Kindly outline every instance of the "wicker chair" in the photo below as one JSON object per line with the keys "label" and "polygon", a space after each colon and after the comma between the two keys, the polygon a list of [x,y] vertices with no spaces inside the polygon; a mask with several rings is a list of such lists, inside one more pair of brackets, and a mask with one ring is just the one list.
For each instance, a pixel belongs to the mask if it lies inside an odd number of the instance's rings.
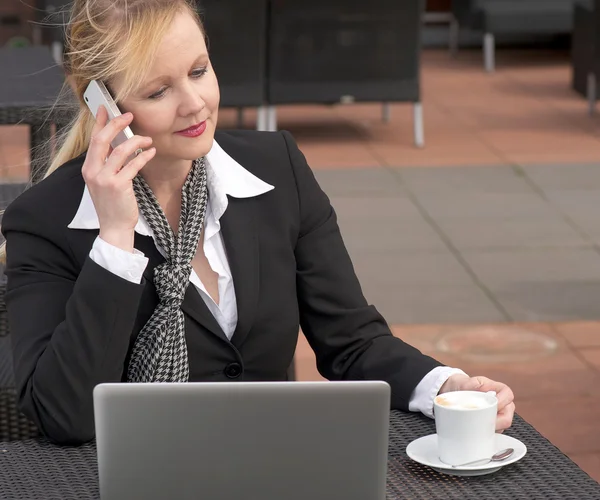
{"label": "wicker chair", "polygon": [[420,86],[420,38],[424,1],[375,0],[358,4],[344,0],[286,0],[271,3],[269,18],[267,98],[269,105],[269,130],[277,130],[275,106],[290,104],[373,102],[383,102],[383,121],[390,121],[390,102],[408,102],[413,104],[415,144],[420,147],[424,145],[424,130]]}
{"label": "wicker chair", "polygon": [[28,439],[36,436],[40,433],[35,425],[17,409],[17,397],[16,390],[14,386],[14,377],[11,353],[10,340],[5,301],[6,282],[4,278],[0,281],[0,441],[7,441]]}
{"label": "wicker chair", "polygon": [[599,95],[600,83],[600,0],[579,0],[575,6],[574,17],[574,28],[571,49],[572,87],[575,91],[587,97],[589,114],[593,115],[596,111],[596,101]]}
{"label": "wicker chair", "polygon": [[206,31],[211,61],[218,78],[221,97],[220,108],[234,107],[238,109],[238,127],[243,127],[243,108],[258,108],[256,129],[263,130],[267,128],[265,85],[266,67],[267,19],[268,0],[196,0]]}
{"label": "wicker chair", "polygon": [[465,28],[483,33],[484,65],[486,72],[493,72],[495,68],[495,36],[520,34],[543,35],[570,34],[573,26],[573,8],[576,0],[452,0],[452,18],[450,30],[450,49],[452,53],[457,54],[459,39],[459,29]]}
{"label": "wicker chair", "polygon": [[[0,441],[6,441],[27,439],[38,435],[38,428],[17,410],[17,393],[15,386],[12,358],[12,351],[10,343],[10,334],[5,301],[6,281],[4,274],[4,266],[0,264]],[[0,183],[0,214],[26,187],[27,183]],[[4,241],[0,236],[0,244]]]}

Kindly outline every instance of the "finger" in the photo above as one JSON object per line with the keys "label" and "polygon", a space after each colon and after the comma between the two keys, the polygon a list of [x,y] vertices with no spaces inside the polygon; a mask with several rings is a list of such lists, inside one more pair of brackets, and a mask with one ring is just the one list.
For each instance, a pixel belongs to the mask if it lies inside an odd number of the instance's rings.
{"label": "finger", "polygon": [[110,145],[117,135],[127,127],[131,122],[133,118],[132,113],[125,113],[108,122],[94,137],[93,140],[95,148],[94,154],[98,154],[97,158],[102,160],[102,164],[107,156],[108,158]]}
{"label": "finger", "polygon": [[479,389],[484,392],[492,391],[496,392],[496,396],[498,401],[498,409],[500,410],[509,404],[514,401],[514,395],[512,391],[506,384],[488,379],[486,379]]}
{"label": "finger", "polygon": [[139,149],[143,149],[148,148],[152,143],[151,137],[139,136],[136,135],[126,141],[115,148],[110,155],[107,162],[104,171],[108,174],[114,174],[120,171],[127,162],[130,157]]}
{"label": "finger", "polygon": [[[108,114],[104,106],[102,104],[98,109],[92,131],[86,159],[87,159],[89,155],[90,160],[96,160],[84,162],[82,169],[82,171],[88,174],[94,175],[99,171],[103,162],[107,155],[104,145],[98,140],[98,136],[108,121]],[[102,163],[96,161],[101,158],[102,159]]]}
{"label": "finger", "polygon": [[499,392],[497,390],[498,409],[499,411],[503,409],[509,405],[514,402],[514,395],[512,390],[508,386],[504,385]]}
{"label": "finger", "polygon": [[117,174],[119,178],[126,179],[130,180],[134,178],[139,172],[154,156],[156,152],[156,148],[152,147],[139,155],[122,168],[121,171]]}
{"label": "finger", "polygon": [[512,424],[514,416],[515,410],[515,403],[511,403],[505,407],[502,411],[498,413],[498,416],[496,422],[496,431],[502,431],[508,429]]}
{"label": "finger", "polygon": [[460,383],[458,390],[471,391],[482,391],[482,387],[490,380],[486,378],[478,376],[479,377],[471,377],[463,382]]}

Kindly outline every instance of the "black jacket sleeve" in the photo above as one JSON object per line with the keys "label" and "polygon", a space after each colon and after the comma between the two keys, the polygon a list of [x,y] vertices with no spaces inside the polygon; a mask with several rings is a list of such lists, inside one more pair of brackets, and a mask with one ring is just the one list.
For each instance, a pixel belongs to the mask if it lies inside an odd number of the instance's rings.
{"label": "black jacket sleeve", "polygon": [[88,258],[81,267],[71,253],[66,235],[67,228],[45,219],[43,209],[36,207],[31,198],[24,196],[25,201],[17,199],[4,214],[2,229],[7,241],[7,286],[6,303],[13,347],[15,374],[21,411],[35,422],[44,435],[56,443],[77,444],[91,440],[94,436],[93,403],[93,388],[100,382],[121,382],[130,339],[144,284],[133,284],[107,271]]}
{"label": "black jacket sleeve", "polygon": [[391,406],[395,409],[408,410],[408,405],[412,392],[423,377],[440,363],[393,336],[386,322],[377,310],[366,302],[347,251],[341,237],[336,216],[327,196],[320,188],[304,157],[289,133],[283,132],[297,185],[300,217],[300,233],[295,252],[297,267],[297,291],[300,309],[301,328],[316,355],[318,368],[323,377],[332,380],[384,380],[391,385]]}

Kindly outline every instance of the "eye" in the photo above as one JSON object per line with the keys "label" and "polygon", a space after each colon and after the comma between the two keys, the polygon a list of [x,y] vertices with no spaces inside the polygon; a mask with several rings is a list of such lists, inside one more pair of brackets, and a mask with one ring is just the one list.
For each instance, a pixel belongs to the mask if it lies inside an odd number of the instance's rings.
{"label": "eye", "polygon": [[191,76],[194,78],[199,78],[206,74],[208,72],[208,68],[206,67],[202,67],[204,68],[195,69],[197,70],[192,71]]}
{"label": "eye", "polygon": [[153,94],[149,96],[149,99],[158,99],[164,96],[165,90],[166,92],[166,87],[164,87],[160,89],[160,90]]}
{"label": "eye", "polygon": [[[201,78],[203,76],[208,72],[208,68],[206,67],[202,67],[204,68],[199,68],[192,71],[191,76],[192,78],[197,79]],[[150,99],[159,99],[164,96],[165,93],[167,89],[167,87],[163,87],[158,91],[148,97]]]}

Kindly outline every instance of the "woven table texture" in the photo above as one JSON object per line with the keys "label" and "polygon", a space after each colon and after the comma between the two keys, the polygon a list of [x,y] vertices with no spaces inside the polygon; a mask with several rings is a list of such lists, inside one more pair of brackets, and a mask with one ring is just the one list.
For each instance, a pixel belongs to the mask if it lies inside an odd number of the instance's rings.
{"label": "woven table texture", "polygon": [[[406,455],[405,448],[413,439],[432,433],[434,429],[433,422],[419,415],[393,411],[391,416],[387,500],[404,499],[524,499],[557,499],[600,500],[600,486],[567,457],[518,416],[515,420],[514,426],[508,433],[528,445],[528,454],[520,461],[487,476],[464,478],[444,475],[411,461]],[[0,443],[0,499],[18,500],[22,499],[75,500],[98,499],[96,450],[93,444],[77,447],[57,447],[42,439]]]}

